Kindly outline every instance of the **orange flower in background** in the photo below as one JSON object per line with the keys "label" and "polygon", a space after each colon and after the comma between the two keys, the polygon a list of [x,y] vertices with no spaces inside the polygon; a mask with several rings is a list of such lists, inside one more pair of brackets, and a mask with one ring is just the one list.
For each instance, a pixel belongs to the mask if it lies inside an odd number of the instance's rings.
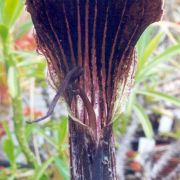
{"label": "orange flower in background", "polygon": [[31,116],[31,112],[34,112],[34,118],[37,118],[43,116],[43,113],[40,111],[34,110],[36,109],[32,109],[29,107],[25,107],[24,111],[23,112],[24,116],[29,117]]}
{"label": "orange flower in background", "polygon": [[140,164],[141,163],[139,163],[135,161],[131,162],[130,165],[131,170],[135,171],[136,172],[142,171],[140,170],[142,169]]}
{"label": "orange flower in background", "polygon": [[36,49],[36,45],[35,38],[34,38],[32,33],[28,33],[16,40],[15,45],[15,49],[18,50],[32,51]]}

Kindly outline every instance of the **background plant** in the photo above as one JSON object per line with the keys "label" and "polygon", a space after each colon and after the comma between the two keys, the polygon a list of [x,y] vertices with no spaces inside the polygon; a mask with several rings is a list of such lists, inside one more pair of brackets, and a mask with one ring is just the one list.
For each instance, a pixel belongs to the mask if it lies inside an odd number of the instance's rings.
{"label": "background plant", "polygon": [[[152,107],[148,106],[147,104],[152,103],[152,105],[156,105],[161,102],[161,100],[165,101],[174,105],[178,107],[180,106],[180,99],[177,98],[166,93],[161,92],[159,89],[159,84],[161,83],[161,79],[163,79],[162,75],[167,73],[168,74],[175,72],[177,68],[173,63],[174,62],[180,63],[176,59],[179,54],[180,50],[180,44],[177,40],[175,43],[169,42],[169,36],[161,28],[162,24],[158,24],[153,25],[146,30],[141,37],[137,44],[137,54],[138,58],[137,67],[137,71],[135,75],[135,82],[128,101],[126,109],[124,113],[117,117],[117,119],[120,119],[125,126],[120,130],[125,131],[122,129],[127,127],[126,126],[134,114],[131,112],[134,112],[141,124],[145,134],[149,138],[153,138],[153,131],[152,126],[145,108],[143,108],[147,106],[147,110],[151,109],[153,111]],[[166,48],[162,48],[162,45],[165,43]],[[116,125],[121,124],[118,122],[116,122],[115,127],[116,129]]]}
{"label": "background plant", "polygon": [[[67,129],[67,118],[62,116],[60,121],[54,121],[47,123],[41,127],[38,125],[27,125],[25,121],[28,120],[32,120],[44,114],[36,110],[34,107],[35,101],[33,104],[35,93],[35,88],[38,83],[38,87],[43,87],[44,99],[48,106],[48,99],[46,93],[46,84],[41,82],[44,81],[44,73],[45,63],[39,55],[38,57],[34,50],[35,48],[35,42],[31,32],[32,27],[32,23],[29,17],[24,12],[24,1],[18,0],[13,1],[9,0],[4,0],[0,2],[0,30],[1,44],[0,42],[1,49],[0,58],[1,72],[0,76],[1,92],[1,107],[5,107],[9,109],[6,116],[2,116],[1,123],[1,128],[4,133],[1,139],[4,152],[8,161],[8,162],[3,159],[1,163],[9,167],[0,171],[0,179],[14,179],[28,176],[34,179],[41,179],[39,178],[47,179],[45,172],[49,164],[53,164],[54,168],[49,172],[54,171],[57,177],[61,178],[68,179],[69,175],[67,169],[67,155],[66,151]],[[63,146],[58,146],[60,142]],[[7,115],[11,115],[9,119]],[[55,116],[52,120],[56,120]],[[44,142],[40,144],[38,141]],[[11,114],[11,110],[14,112]],[[23,154],[23,157],[19,157]],[[33,165],[33,171],[31,170]]]}
{"label": "background plant", "polygon": [[[172,95],[162,91],[162,81],[172,74],[172,81],[178,81],[177,72],[179,68],[179,60],[178,60],[180,49],[180,44],[178,38],[179,36],[174,35],[169,29],[164,29],[163,23],[157,23],[148,28],[141,37],[137,44],[137,54],[138,56],[137,71],[135,75],[135,81],[125,112],[116,117],[114,126],[118,143],[117,148],[117,166],[120,179],[126,179],[125,175],[127,167],[128,159],[127,155],[132,148],[132,142],[136,139],[144,136],[148,139],[152,139],[157,140],[159,137],[168,139],[169,138],[173,138],[172,142],[177,140],[178,142],[172,143],[157,162],[153,164],[153,156],[155,152],[150,152],[153,154],[144,154],[143,161],[146,162],[143,166],[143,178],[149,178],[160,179],[160,176],[163,171],[170,163],[171,158],[172,158],[178,154],[178,149],[173,147],[178,147],[179,139],[179,124],[178,126],[179,118],[173,115],[172,109],[178,109],[180,106],[179,90],[177,93],[176,88],[171,93]],[[172,129],[171,133],[159,134],[157,130],[154,126],[154,122],[152,120],[152,116],[155,116],[155,120],[158,124],[161,116],[169,116],[168,106],[171,110],[170,117],[174,123],[176,128]],[[168,176],[165,178],[169,180],[174,178],[175,179],[179,177],[179,165],[172,170],[167,171]],[[139,161],[132,163],[132,168],[140,169]],[[142,128],[144,134],[138,135],[135,133]],[[171,24],[171,26],[176,26],[176,24]],[[119,138],[121,138],[120,144],[119,142]],[[141,128],[138,128],[139,123]],[[138,153],[133,156],[138,156]]]}

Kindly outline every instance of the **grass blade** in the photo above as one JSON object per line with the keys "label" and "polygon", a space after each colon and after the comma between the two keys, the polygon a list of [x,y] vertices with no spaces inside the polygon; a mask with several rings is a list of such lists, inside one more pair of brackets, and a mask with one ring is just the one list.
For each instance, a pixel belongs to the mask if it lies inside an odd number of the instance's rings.
{"label": "grass blade", "polygon": [[153,53],[156,49],[162,39],[162,38],[164,34],[165,33],[160,33],[156,35],[149,43],[145,49],[144,54],[143,52],[143,56],[140,61],[139,63],[138,61],[138,71],[141,71],[142,67],[143,68],[149,57],[153,55]]}
{"label": "grass blade", "polygon": [[138,118],[138,119],[140,122],[143,128],[145,134],[147,138],[148,138],[152,139],[154,135],[152,125],[144,109],[141,105],[136,103],[137,104],[133,107],[134,109],[134,111]]}
{"label": "grass blade", "polygon": [[69,180],[70,178],[69,171],[67,166],[65,162],[64,161],[64,160],[58,158],[56,159],[55,160],[55,164],[57,167],[61,175],[63,176],[64,180]]}
{"label": "grass blade", "polygon": [[180,44],[176,45],[175,45],[167,49],[163,52],[155,57],[153,60],[146,64],[146,65],[142,70],[142,71],[137,74],[136,79],[138,81],[142,80],[141,79],[141,77],[143,77],[151,71],[157,69],[158,65],[159,65],[168,61],[171,60],[172,57],[176,55],[180,54]]}
{"label": "grass blade", "polygon": [[163,100],[167,102],[171,103],[179,107],[180,107],[180,99],[177,98],[166,94],[164,93],[159,92],[150,90],[151,91],[147,91],[143,90],[145,91],[137,91],[138,94],[142,94],[142,95],[154,97],[158,99]]}
{"label": "grass blade", "polygon": [[142,59],[143,53],[145,50],[145,46],[146,48],[148,44],[151,39],[152,34],[154,30],[154,28],[155,27],[151,26],[147,28],[140,38],[136,46],[137,48],[138,54],[138,58],[140,61],[141,57]]}
{"label": "grass blade", "polygon": [[39,180],[44,174],[49,165],[52,164],[53,160],[54,162],[55,157],[52,157],[50,158],[46,161],[42,164],[44,165],[42,165],[38,168],[36,170],[34,175],[32,179],[35,180]]}

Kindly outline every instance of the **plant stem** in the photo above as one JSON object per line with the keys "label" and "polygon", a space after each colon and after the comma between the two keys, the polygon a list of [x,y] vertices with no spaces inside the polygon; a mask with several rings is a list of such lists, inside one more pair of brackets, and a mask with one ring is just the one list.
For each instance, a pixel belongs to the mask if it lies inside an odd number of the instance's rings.
{"label": "plant stem", "polygon": [[[11,92],[10,95],[13,111],[13,120],[15,132],[19,145],[29,164],[33,165],[35,167],[39,166],[38,165],[33,153],[31,151],[28,144],[25,133],[25,123],[23,119],[23,113],[22,100],[20,87],[20,83],[18,77],[16,80],[16,87],[17,93],[15,97],[12,97]],[[3,43],[3,54],[5,62],[6,70],[6,74],[8,77],[8,73],[11,66],[12,67],[16,69],[16,64],[13,58],[13,56],[11,52],[11,43],[10,39],[8,39],[4,42]],[[10,87],[11,87],[9,83],[8,85]],[[9,36],[10,38],[10,35]]]}
{"label": "plant stem", "polygon": [[70,119],[70,142],[71,176],[71,180],[97,180],[95,179],[102,180],[117,180],[116,173],[114,146],[114,141],[112,133],[112,126],[109,126],[103,129],[102,129],[99,141],[93,137],[93,134],[87,129],[83,126],[74,122]]}
{"label": "plant stem", "polygon": [[25,156],[29,164],[34,165],[32,166],[37,167],[37,162],[35,158],[33,153],[31,151],[28,144],[25,134],[25,124],[23,120],[22,107],[22,100],[20,94],[18,97],[14,98],[12,98],[13,116],[15,132],[17,139],[21,149]]}

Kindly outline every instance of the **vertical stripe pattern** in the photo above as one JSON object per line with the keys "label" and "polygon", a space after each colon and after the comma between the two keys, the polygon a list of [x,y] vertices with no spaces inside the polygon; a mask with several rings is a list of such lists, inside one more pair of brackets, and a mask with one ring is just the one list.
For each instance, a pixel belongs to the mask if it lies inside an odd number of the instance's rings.
{"label": "vertical stripe pattern", "polygon": [[[141,34],[151,21],[152,23],[160,18],[150,13],[153,9],[154,13],[156,11],[152,8],[160,9],[159,7],[150,5],[162,1],[160,0],[152,0],[151,4],[148,0],[140,0],[136,1],[126,0],[27,0],[29,11],[34,13],[31,13],[37,34],[37,39],[39,44],[39,48],[49,61],[49,71],[53,80],[54,74],[61,80],[58,81],[52,80],[56,87],[59,87],[58,83],[63,79],[69,70],[76,66],[81,66],[84,70],[84,76],[79,79],[79,84],[85,91],[88,98],[92,105],[96,115],[98,129],[101,129],[109,123],[112,119],[112,114],[114,101],[118,98],[117,93],[119,81],[126,82],[129,70],[133,60],[133,50],[136,43]],[[76,112],[77,118],[86,119],[86,124],[89,125],[87,112],[84,108],[82,99],[78,97],[74,99],[74,104],[77,104]]]}

